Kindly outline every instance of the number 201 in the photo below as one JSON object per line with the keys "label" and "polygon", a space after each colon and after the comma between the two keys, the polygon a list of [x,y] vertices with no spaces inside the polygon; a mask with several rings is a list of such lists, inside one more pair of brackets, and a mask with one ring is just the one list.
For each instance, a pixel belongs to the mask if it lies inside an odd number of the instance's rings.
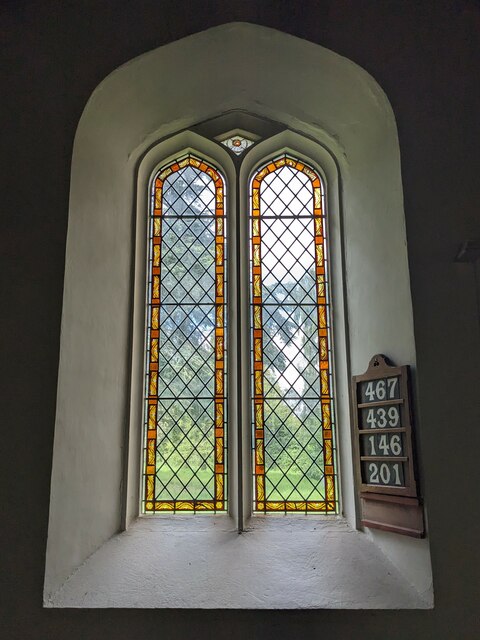
{"label": "number 201", "polygon": [[[383,462],[380,466],[380,469],[375,463],[371,463],[368,465],[369,475],[368,483],[375,484],[389,484],[391,479],[391,472],[389,466]],[[393,484],[401,486],[401,483],[399,469],[399,465],[395,463],[392,467],[393,475],[394,475]]]}

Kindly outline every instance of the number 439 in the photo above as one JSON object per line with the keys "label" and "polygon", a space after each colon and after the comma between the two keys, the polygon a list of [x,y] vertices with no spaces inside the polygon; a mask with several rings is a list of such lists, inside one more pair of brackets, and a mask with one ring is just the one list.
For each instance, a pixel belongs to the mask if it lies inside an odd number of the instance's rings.
{"label": "number 439", "polygon": [[387,409],[382,407],[368,409],[366,421],[370,429],[380,428],[379,429],[387,427],[397,427],[400,421],[400,414],[397,406],[392,406]]}

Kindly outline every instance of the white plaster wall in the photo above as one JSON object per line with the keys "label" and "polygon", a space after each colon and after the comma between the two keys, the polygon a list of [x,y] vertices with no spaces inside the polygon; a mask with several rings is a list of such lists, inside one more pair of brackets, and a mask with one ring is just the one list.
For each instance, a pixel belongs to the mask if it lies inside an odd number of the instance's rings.
{"label": "white plaster wall", "polygon": [[[365,71],[346,59],[319,46],[270,29],[239,23],[217,27],[152,51],[119,68],[101,83],[88,102],[78,127],[73,156],[60,363],[45,590],[47,595],[56,590],[73,570],[120,527],[123,450],[128,413],[131,285],[135,172],[138,161],[148,147],[162,137],[230,109],[243,109],[278,120],[326,145],[338,161],[341,184],[351,368],[352,375],[364,371],[373,352],[383,352],[402,364],[415,364],[415,358],[397,134],[392,110],[381,89]],[[374,538],[409,581],[421,588],[430,571],[428,543],[372,533]]]}

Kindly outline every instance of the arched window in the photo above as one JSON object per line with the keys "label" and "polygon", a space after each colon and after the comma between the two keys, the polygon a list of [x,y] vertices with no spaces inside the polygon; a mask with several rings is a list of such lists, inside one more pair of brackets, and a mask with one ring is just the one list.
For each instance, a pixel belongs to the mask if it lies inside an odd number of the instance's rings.
{"label": "arched window", "polygon": [[225,423],[226,411],[225,380],[225,304],[226,288],[225,251],[224,180],[218,171],[199,158],[189,155],[164,167],[156,176],[153,183],[149,225],[148,297],[147,308],[144,461],[144,484],[143,507],[145,512],[172,511],[200,511],[225,510]]}
{"label": "arched window", "polygon": [[288,155],[282,155],[267,163],[254,175],[251,186],[251,301],[252,387],[254,447],[255,511],[274,511],[337,512],[333,439],[332,435],[333,409],[328,291],[325,227],[325,206],[320,178],[311,167]]}
{"label": "arched window", "polygon": [[[244,360],[237,354],[234,366],[241,371],[236,381],[250,379],[250,388],[244,392],[250,404],[251,421],[229,419],[234,438],[244,429],[251,429],[252,456],[239,457],[234,466],[243,478],[253,475],[251,491],[252,501],[245,512],[270,512],[339,513],[335,479],[334,412],[324,189],[318,173],[308,164],[289,154],[277,155],[257,168],[250,182],[240,180],[239,189],[250,193],[249,246],[228,247],[227,238],[239,236],[238,229],[228,229],[225,211],[225,183],[218,169],[197,155],[189,153],[162,166],[153,177],[150,200],[146,332],[145,419],[143,445],[142,513],[227,511],[227,398],[237,395],[239,383],[226,376],[227,332],[249,343],[250,358]],[[226,254],[236,259],[250,252],[249,336],[245,335],[243,318],[227,327]],[[238,157],[255,143],[237,133],[219,141]],[[246,214],[239,210],[229,223],[240,227]],[[245,299],[238,309],[248,308]]]}

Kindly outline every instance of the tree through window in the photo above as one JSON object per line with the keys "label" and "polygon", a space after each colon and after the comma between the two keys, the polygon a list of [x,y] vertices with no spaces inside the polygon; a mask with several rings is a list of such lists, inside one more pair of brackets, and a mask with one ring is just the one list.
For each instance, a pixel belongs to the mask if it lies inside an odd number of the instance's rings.
{"label": "tree through window", "polygon": [[[253,488],[252,511],[338,513],[338,493],[336,488],[330,323],[324,194],[319,176],[311,166],[284,154],[261,166],[250,184],[250,361],[232,364],[250,369]],[[227,387],[226,368],[227,299],[226,282],[227,227],[225,207],[225,182],[217,168],[191,154],[163,167],[154,178],[149,223],[149,250],[147,302],[143,509],[145,513],[185,511],[227,511],[227,398],[238,391]],[[237,321],[228,331],[239,332],[243,323]],[[239,425],[231,425],[233,432],[243,428]],[[249,463],[241,473],[250,474]],[[233,247],[229,254],[239,257]]]}

